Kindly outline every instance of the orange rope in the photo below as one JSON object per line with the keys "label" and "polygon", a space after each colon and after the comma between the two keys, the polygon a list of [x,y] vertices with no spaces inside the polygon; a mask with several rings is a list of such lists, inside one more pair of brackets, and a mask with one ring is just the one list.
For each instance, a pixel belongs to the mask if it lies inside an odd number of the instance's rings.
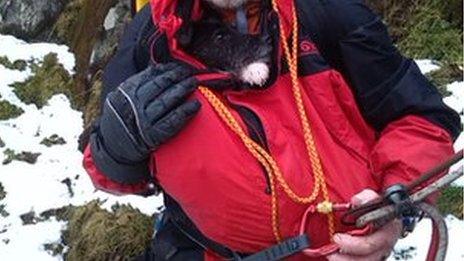
{"label": "orange rope", "polygon": [[275,179],[290,199],[299,204],[309,204],[314,202],[321,191],[324,202],[320,202],[317,206],[319,213],[327,214],[329,227],[329,233],[331,236],[335,233],[334,220],[330,200],[320,159],[314,140],[312,132],[304,106],[301,93],[301,86],[298,77],[298,24],[295,6],[293,4],[292,13],[293,18],[292,31],[292,49],[291,51],[285,38],[285,31],[282,22],[282,18],[277,5],[276,0],[272,0],[273,10],[278,14],[280,22],[280,36],[286,59],[289,68],[292,84],[292,90],[303,130],[303,134],[308,155],[314,177],[314,187],[311,193],[307,196],[299,196],[292,190],[283,176],[281,171],[275,160],[266,150],[249,138],[233,116],[230,111],[218,97],[211,91],[203,86],[199,88],[200,91],[231,130],[237,134],[251,154],[263,165],[269,178],[271,190],[271,214],[272,218],[271,222],[274,235],[278,242],[282,241],[279,225],[277,198],[275,184]]}

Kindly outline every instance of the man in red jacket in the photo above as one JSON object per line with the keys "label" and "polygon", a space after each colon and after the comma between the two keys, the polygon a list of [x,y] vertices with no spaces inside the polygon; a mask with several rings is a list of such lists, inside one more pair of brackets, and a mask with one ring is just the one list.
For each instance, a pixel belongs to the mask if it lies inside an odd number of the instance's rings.
{"label": "man in red jacket", "polygon": [[[147,260],[173,260],[236,259],[253,254],[299,234],[300,219],[308,208],[319,209],[309,216],[303,229],[310,239],[312,249],[335,241],[340,247],[340,252],[327,256],[331,260],[379,260],[389,254],[401,231],[401,223],[395,221],[368,236],[354,237],[344,233],[352,228],[340,224],[340,214],[330,212],[330,204],[348,202],[359,204],[376,197],[377,193],[394,184],[408,182],[453,153],[452,143],[460,131],[459,116],[444,104],[437,90],[420,72],[414,61],[403,57],[393,45],[381,20],[359,0],[342,1],[226,0],[152,0],[151,5],[140,12],[127,30],[116,55],[105,70],[105,99],[101,117],[96,123],[85,153],[84,165],[97,188],[113,193],[149,195],[157,188],[164,192],[166,211],[151,248],[143,257]],[[203,65],[179,48],[176,36],[183,23],[201,18],[207,4],[233,26],[243,26],[244,16],[248,33],[269,32],[274,49],[269,79],[263,88],[231,83],[228,74],[218,73],[198,74],[194,68],[206,69]],[[296,260],[306,258],[300,252],[291,256]]]}

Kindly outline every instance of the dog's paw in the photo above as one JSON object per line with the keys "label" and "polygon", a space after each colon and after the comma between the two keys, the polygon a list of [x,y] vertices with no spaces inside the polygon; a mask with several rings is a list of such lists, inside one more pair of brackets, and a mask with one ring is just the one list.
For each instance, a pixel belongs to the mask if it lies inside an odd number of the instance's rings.
{"label": "dog's paw", "polygon": [[267,63],[260,62],[256,62],[250,64],[244,68],[242,70],[240,74],[240,79],[245,82],[249,84],[254,85],[263,86],[266,82],[269,76],[270,71],[268,65],[265,64]]}

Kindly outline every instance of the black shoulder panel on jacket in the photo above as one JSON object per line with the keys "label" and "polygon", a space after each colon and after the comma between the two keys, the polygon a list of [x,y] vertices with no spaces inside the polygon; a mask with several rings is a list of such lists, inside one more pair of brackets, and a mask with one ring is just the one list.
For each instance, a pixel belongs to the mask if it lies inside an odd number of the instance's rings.
{"label": "black shoulder panel on jacket", "polygon": [[350,84],[364,117],[377,131],[381,131],[389,123],[406,115],[412,114],[421,116],[447,130],[455,140],[458,136],[461,128],[459,115],[443,103],[442,98],[435,87],[429,82],[412,60],[406,58],[400,54],[393,44],[386,27],[378,16],[373,13],[361,0],[298,0],[299,18],[302,28],[308,31],[323,56],[332,67],[340,72]]}

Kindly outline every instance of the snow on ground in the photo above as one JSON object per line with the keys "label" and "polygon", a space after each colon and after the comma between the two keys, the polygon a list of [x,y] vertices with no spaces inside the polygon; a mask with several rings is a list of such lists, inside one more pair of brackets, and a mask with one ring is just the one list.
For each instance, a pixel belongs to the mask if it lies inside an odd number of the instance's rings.
{"label": "snow on ground", "polygon": [[[9,70],[0,65],[0,96],[23,109],[24,113],[18,118],[0,122],[0,136],[6,145],[0,150],[0,181],[3,185],[7,194],[0,204],[6,204],[6,210],[11,214],[5,218],[0,216],[0,260],[29,260],[32,256],[36,260],[57,260],[42,249],[42,244],[57,241],[60,237],[60,231],[65,224],[54,220],[31,225],[23,225],[19,216],[30,211],[38,213],[52,208],[56,208],[70,204],[80,205],[97,198],[107,201],[103,206],[109,209],[114,203],[129,203],[147,214],[152,214],[162,203],[161,197],[144,198],[135,196],[116,197],[102,192],[96,192],[90,180],[81,165],[82,155],[77,149],[77,139],[83,128],[82,113],[71,109],[69,100],[63,95],[56,95],[49,100],[48,105],[39,110],[35,105],[26,105],[19,100],[8,85],[16,81],[22,81],[31,75],[30,69],[22,72]],[[6,55],[11,61],[18,59],[28,60],[32,58],[40,60],[48,53],[55,52],[67,70],[73,72],[74,58],[66,46],[45,43],[35,44],[28,44],[12,37],[0,35],[0,56]],[[3,151],[8,148],[12,149],[17,152],[26,151],[41,153],[36,163],[32,164],[16,161],[6,165],[1,164],[4,159]],[[66,144],[49,147],[40,144],[41,140],[55,133],[66,140]],[[73,183],[74,197],[70,196],[67,186],[61,182],[68,177]]]}
{"label": "snow on ground", "polygon": [[437,70],[441,67],[435,63],[431,60],[427,59],[422,59],[420,60],[415,60],[416,64],[418,65],[420,69],[423,74],[426,74],[432,71]]}
{"label": "snow on ground", "polygon": [[[28,151],[41,153],[36,164],[14,161],[7,165],[0,165],[0,180],[8,194],[2,202],[10,214],[7,218],[0,217],[0,260],[26,260],[32,257],[36,260],[55,260],[60,258],[51,256],[43,250],[42,244],[57,241],[64,223],[53,220],[32,225],[24,225],[18,216],[32,210],[38,213],[45,210],[70,204],[79,205],[97,198],[108,201],[103,205],[108,208],[116,202],[129,203],[138,208],[144,213],[151,214],[162,204],[160,197],[143,198],[134,196],[118,197],[95,191],[89,179],[81,165],[82,155],[77,149],[77,139],[82,130],[82,116],[80,112],[71,109],[68,99],[63,95],[56,95],[49,101],[48,105],[39,110],[33,105],[26,105],[17,98],[8,85],[16,81],[22,81],[30,75],[30,69],[23,72],[9,70],[0,65],[0,96],[26,111],[19,118],[0,122],[0,136],[7,145],[2,150],[9,148],[18,151]],[[55,52],[67,70],[73,72],[74,58],[66,46],[45,43],[29,44],[9,36],[0,35],[0,56],[5,55],[12,61],[19,59],[41,59],[50,52]],[[424,260],[430,236],[430,222],[425,219],[409,237],[400,241],[395,248],[398,251],[414,247],[409,253],[412,260]],[[464,250],[459,244],[464,231],[464,222],[449,215],[446,220],[450,230],[450,244],[448,260],[463,260]],[[462,114],[464,103],[464,90],[463,82],[457,82],[448,86],[453,95],[444,99],[446,103]],[[39,144],[42,139],[56,133],[67,141],[67,144],[49,147]],[[423,71],[428,72],[440,68],[428,60],[417,61]],[[74,194],[72,198],[62,181],[66,178],[72,179]],[[463,148],[464,138],[462,134],[456,145],[456,149]],[[0,162],[3,161],[3,153],[0,153]]]}
{"label": "snow on ground", "polygon": [[6,55],[11,61],[20,60],[25,60],[36,59],[41,60],[46,55],[51,52],[57,53],[58,58],[65,68],[71,73],[74,71],[75,59],[74,55],[70,52],[68,47],[64,45],[60,45],[45,43],[33,43],[31,44],[15,38],[15,37],[8,35],[0,35],[0,56]]}

